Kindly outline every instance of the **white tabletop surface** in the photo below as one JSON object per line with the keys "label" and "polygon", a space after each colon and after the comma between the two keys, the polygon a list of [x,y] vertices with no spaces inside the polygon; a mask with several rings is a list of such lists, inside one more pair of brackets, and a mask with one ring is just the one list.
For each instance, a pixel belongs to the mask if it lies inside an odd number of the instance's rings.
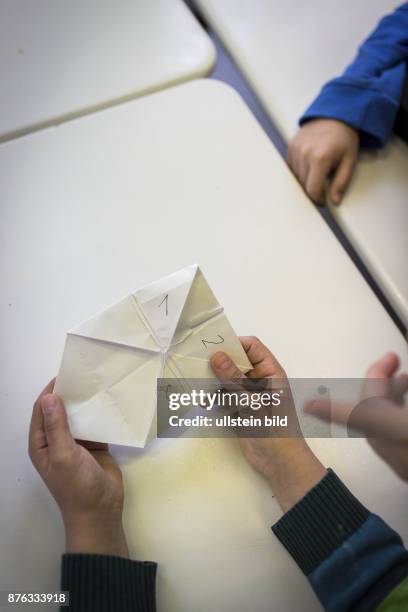
{"label": "white tabletop surface", "polygon": [[[251,85],[266,110],[285,138],[289,139],[296,131],[298,118],[312,101],[326,81],[340,74],[353,59],[358,45],[374,28],[380,17],[402,3],[398,0],[371,0],[369,6],[365,0],[326,0],[271,2],[267,0],[194,0],[218,34]],[[407,204],[408,182],[408,147],[398,139],[394,140],[381,154],[365,155],[364,161],[359,166],[348,194],[342,206],[334,212],[339,222],[402,320],[408,325],[408,276],[407,272],[408,250],[408,208]]]}
{"label": "white tabletop surface", "polygon": [[[391,348],[404,356],[405,341],[292,176],[281,158],[236,93],[220,82],[199,80],[11,141],[0,145],[0,198],[3,204],[0,231],[1,300],[0,443],[2,450],[0,521],[1,541],[0,568],[1,588],[49,589],[57,587],[63,536],[58,512],[26,456],[27,432],[33,399],[58,368],[66,331],[136,287],[198,261],[238,334],[257,334],[277,355],[291,376],[359,377],[371,361]],[[321,609],[300,571],[272,534],[269,527],[281,514],[263,482],[247,466],[234,440],[157,440],[143,451],[116,447],[115,452],[122,465],[126,487],[125,525],[133,558],[158,560],[159,612],[249,612],[256,598],[258,611],[283,610],[315,611]],[[407,489],[361,440],[314,440],[313,447],[325,463],[336,469],[357,495],[406,537]]]}
{"label": "white tabletop surface", "polygon": [[205,74],[210,70],[215,58],[214,48],[210,40],[182,0],[69,0],[3,0],[0,5],[0,141],[34,129],[116,103]]}

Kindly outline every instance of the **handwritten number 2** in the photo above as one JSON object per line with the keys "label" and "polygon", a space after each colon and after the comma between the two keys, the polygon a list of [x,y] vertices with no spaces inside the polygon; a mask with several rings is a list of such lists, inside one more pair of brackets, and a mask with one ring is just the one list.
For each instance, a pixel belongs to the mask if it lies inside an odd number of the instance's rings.
{"label": "handwritten number 2", "polygon": [[225,341],[223,337],[221,335],[217,334],[218,338],[220,339],[219,341],[202,339],[202,342],[205,348],[207,348],[207,345],[210,344],[220,344],[224,342]]}

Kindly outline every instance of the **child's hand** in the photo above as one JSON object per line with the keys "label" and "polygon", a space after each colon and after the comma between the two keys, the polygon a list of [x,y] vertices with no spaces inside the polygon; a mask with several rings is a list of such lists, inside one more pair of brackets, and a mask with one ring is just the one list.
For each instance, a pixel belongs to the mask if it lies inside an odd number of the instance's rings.
{"label": "child's hand", "polygon": [[217,352],[211,359],[211,366],[218,379],[226,383],[242,379],[242,384],[245,385],[245,379],[270,379],[280,387],[284,388],[288,391],[285,410],[288,415],[288,428],[281,434],[269,435],[265,437],[239,437],[239,443],[242,451],[249,464],[266,479],[283,510],[287,511],[325,476],[326,470],[313,454],[302,436],[285,371],[271,352],[261,341],[253,337],[241,337],[240,341],[253,367],[246,375],[242,374],[238,368],[225,353]]}
{"label": "child's hand", "polygon": [[376,453],[402,478],[408,481],[408,412],[404,407],[404,396],[408,390],[408,374],[398,373],[399,359],[395,353],[388,353],[369,367],[367,374],[367,380],[362,393],[361,399],[357,405],[342,403],[330,402],[318,399],[310,402],[305,406],[305,411],[325,421],[338,423],[356,429],[366,436],[369,443]]}
{"label": "child's hand", "polygon": [[313,119],[304,124],[290,142],[288,148],[288,163],[307,193],[315,203],[322,205],[326,203],[325,189],[327,180],[329,182],[328,195],[331,202],[339,205],[350,182],[356,164],[359,146],[359,132],[341,121],[329,119]]}
{"label": "child's hand", "polygon": [[109,452],[106,444],[75,441],[71,435],[64,406],[60,398],[53,393],[54,380],[42,392],[34,405],[29,436],[29,453],[31,460],[60,508],[66,531],[66,548],[68,553],[94,553],[107,554],[128,557],[128,550],[122,526],[122,515],[124,495],[121,472]]}

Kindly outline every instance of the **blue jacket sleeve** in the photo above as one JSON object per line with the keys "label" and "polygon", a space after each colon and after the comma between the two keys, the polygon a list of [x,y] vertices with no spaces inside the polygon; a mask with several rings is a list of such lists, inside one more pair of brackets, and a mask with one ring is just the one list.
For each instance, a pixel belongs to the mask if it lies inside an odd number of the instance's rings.
{"label": "blue jacket sleeve", "polygon": [[275,534],[295,560],[307,578],[326,611],[331,612],[367,612],[375,610],[408,575],[408,555],[398,534],[394,531],[379,517],[369,512],[352,494],[331,469],[326,476],[297,504],[272,527]]}
{"label": "blue jacket sleeve", "polygon": [[359,48],[356,58],[340,77],[335,78],[324,85],[320,93],[300,119],[300,125],[311,119],[322,117],[337,119],[350,125],[360,132],[360,145],[366,148],[377,148],[385,145],[390,138],[401,97],[406,73],[406,64],[408,60],[408,2],[406,2],[393,13],[383,18],[374,31]]}

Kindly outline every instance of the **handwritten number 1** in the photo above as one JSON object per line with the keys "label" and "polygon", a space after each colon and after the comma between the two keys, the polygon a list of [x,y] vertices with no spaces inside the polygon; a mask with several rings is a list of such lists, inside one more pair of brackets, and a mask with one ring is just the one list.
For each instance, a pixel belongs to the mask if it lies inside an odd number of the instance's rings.
{"label": "handwritten number 1", "polygon": [[165,311],[166,317],[168,314],[168,294],[166,294],[166,295],[163,300],[162,300],[158,306],[159,308],[164,302],[165,304]]}

